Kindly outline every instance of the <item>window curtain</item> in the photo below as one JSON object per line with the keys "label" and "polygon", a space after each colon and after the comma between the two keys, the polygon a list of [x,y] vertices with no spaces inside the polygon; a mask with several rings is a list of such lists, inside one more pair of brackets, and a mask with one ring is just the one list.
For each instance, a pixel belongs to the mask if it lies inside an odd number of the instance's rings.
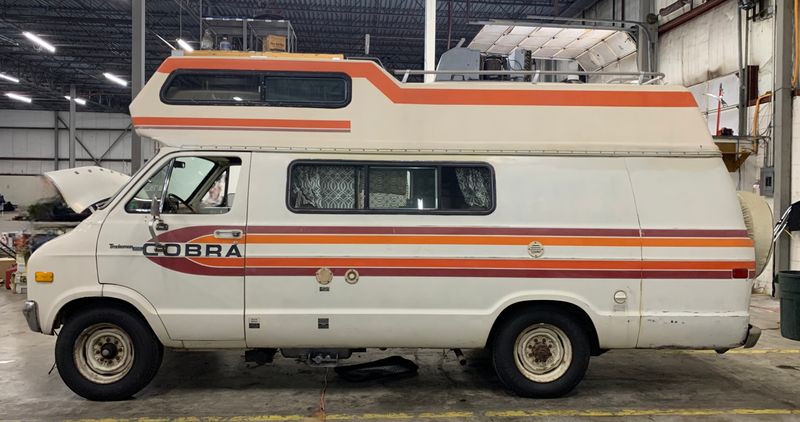
{"label": "window curtain", "polygon": [[468,167],[455,169],[458,184],[467,205],[471,207],[485,208],[489,209],[491,200],[490,193],[490,177],[486,168]]}
{"label": "window curtain", "polygon": [[344,209],[355,209],[356,191],[355,168],[351,166],[304,166],[300,165],[293,168],[292,194],[294,198],[293,204],[295,208]]}

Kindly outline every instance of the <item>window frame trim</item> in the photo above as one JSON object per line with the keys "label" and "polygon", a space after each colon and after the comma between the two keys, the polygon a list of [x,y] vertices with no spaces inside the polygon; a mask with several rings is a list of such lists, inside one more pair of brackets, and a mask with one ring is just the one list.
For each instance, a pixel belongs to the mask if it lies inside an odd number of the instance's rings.
{"label": "window frame trim", "polygon": [[[288,210],[296,214],[333,214],[382,215],[445,215],[484,216],[492,214],[497,209],[496,178],[496,173],[493,165],[484,161],[430,161],[366,160],[298,159],[290,162],[287,168],[287,174],[285,188],[285,204]],[[368,207],[369,185],[369,165],[375,165],[386,167],[433,167],[436,171],[437,205],[441,204],[442,185],[441,172],[442,167],[480,167],[489,169],[491,181],[491,207],[485,210],[468,210],[416,209],[412,208],[402,209],[327,209],[297,208],[292,205],[291,197],[292,179],[292,171],[296,165],[310,165],[340,165],[344,166],[361,167],[365,173],[364,178],[365,201],[363,206]],[[356,191],[356,204],[358,204],[358,195]]]}
{"label": "window frame trim", "polygon": [[[193,69],[177,69],[171,72],[159,90],[159,98],[162,103],[168,105],[191,106],[223,106],[246,107],[270,107],[338,109],[348,107],[352,100],[352,78],[348,74],[341,72],[276,71],[240,70]],[[187,74],[192,75],[213,75],[228,76],[237,74],[258,76],[259,82],[259,101],[231,101],[209,100],[177,100],[165,98],[165,94],[170,85],[178,76]],[[290,76],[309,78],[336,78],[345,81],[345,100],[339,103],[319,102],[302,102],[268,101],[266,90],[266,78],[271,77],[292,77]]]}

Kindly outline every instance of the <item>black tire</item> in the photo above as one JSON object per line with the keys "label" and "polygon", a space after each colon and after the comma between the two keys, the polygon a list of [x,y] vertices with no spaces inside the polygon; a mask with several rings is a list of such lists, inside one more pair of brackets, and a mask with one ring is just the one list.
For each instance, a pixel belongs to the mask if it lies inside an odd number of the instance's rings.
{"label": "black tire", "polygon": [[[128,399],[145,387],[157,373],[163,357],[163,346],[143,319],[139,316],[122,309],[113,307],[99,307],[77,313],[69,318],[61,329],[56,342],[55,355],[56,364],[61,378],[72,391],[87,399],[95,401],[113,401]],[[79,369],[76,359],[80,359],[86,354],[76,351],[76,345],[85,334],[98,325],[112,326],[119,329],[127,335],[132,345],[132,354],[129,367],[121,378],[109,383],[99,383],[80,373],[88,369]]]}
{"label": "black tire", "polygon": [[[520,396],[535,398],[551,398],[560,397],[572,391],[583,378],[587,370],[591,351],[589,334],[578,318],[554,307],[532,308],[517,312],[502,319],[494,334],[491,349],[493,365],[498,376],[505,386]],[[548,326],[556,327],[565,335],[571,349],[571,357],[567,369],[559,376],[555,369],[544,376],[558,376],[552,380],[538,382],[528,378],[518,366],[516,356],[517,340],[520,335],[532,329],[541,328],[548,329]],[[566,364],[567,358],[559,360]]]}

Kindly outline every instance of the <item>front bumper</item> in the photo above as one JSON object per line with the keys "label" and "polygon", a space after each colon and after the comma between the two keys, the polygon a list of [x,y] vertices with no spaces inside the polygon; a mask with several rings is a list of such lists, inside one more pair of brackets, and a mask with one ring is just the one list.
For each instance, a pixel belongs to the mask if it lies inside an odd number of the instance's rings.
{"label": "front bumper", "polygon": [[30,329],[35,332],[41,332],[41,327],[39,321],[38,310],[38,306],[35,301],[27,300],[24,304],[22,312],[25,318]]}
{"label": "front bumper", "polygon": [[761,335],[761,329],[758,327],[752,325],[748,325],[748,330],[746,338],[744,343],[743,348],[751,348],[755,346],[759,339]]}

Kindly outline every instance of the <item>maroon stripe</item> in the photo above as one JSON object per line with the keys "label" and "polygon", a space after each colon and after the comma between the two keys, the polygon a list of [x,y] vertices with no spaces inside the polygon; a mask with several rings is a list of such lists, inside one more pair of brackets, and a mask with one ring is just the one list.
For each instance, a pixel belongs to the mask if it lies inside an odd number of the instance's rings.
{"label": "maroon stripe", "polygon": [[694,230],[660,229],[643,229],[642,232],[643,237],[726,237],[736,238],[749,236],[746,230],[728,230],[724,229],[718,230],[704,230],[700,229]]}
{"label": "maroon stripe", "polygon": [[[534,279],[559,278],[583,279],[731,279],[731,271],[653,271],[621,270],[579,270],[557,269],[456,269],[434,268],[364,268],[358,269],[360,276],[409,277],[480,277],[503,278],[530,278]],[[317,268],[303,268],[289,267],[277,268],[251,267],[246,269],[246,276],[314,276]],[[336,276],[342,276],[350,268],[330,268]]]}
{"label": "maroon stripe", "polygon": [[[242,277],[246,274],[243,267],[210,267],[198,264],[184,257],[178,257],[148,256],[147,258],[159,265],[168,269],[187,274],[210,276],[225,276]],[[222,285],[220,288],[224,288]]]}
{"label": "maroon stripe", "polygon": [[[428,277],[482,277],[505,278],[529,278],[618,279],[732,279],[731,270],[714,271],[620,270],[585,270],[563,269],[489,269],[467,268],[460,269],[444,268],[360,268],[358,273],[363,276]],[[262,267],[237,268],[233,267],[210,267],[202,265],[183,257],[148,257],[151,261],[168,269],[188,274],[212,276],[229,276],[240,277],[245,275],[254,276],[314,276],[317,268],[278,267],[274,268]],[[342,276],[350,268],[336,267],[331,268],[335,276]]]}
{"label": "maroon stripe", "polygon": [[642,272],[642,279],[733,279],[731,270],[688,271],[684,271],[676,270],[672,271],[652,270],[646,270]]}
{"label": "maroon stripe", "polygon": [[234,226],[221,225],[217,226],[192,226],[184,227],[162,233],[157,237],[160,242],[174,242],[178,243],[187,242],[198,237],[206,235],[211,235],[216,230],[244,230],[245,226]]}
{"label": "maroon stripe", "polygon": [[[635,229],[546,228],[481,227],[391,227],[369,226],[249,226],[246,232],[250,234],[352,234],[415,235],[508,235],[531,236],[587,236],[610,237],[639,237],[639,230]],[[722,238],[747,237],[747,232],[743,230],[683,230],[661,229],[645,229],[641,231],[643,237],[715,237]],[[162,233],[158,237],[160,241],[169,242],[184,242],[203,235],[212,234],[215,229],[246,229],[242,226],[190,226]]]}

